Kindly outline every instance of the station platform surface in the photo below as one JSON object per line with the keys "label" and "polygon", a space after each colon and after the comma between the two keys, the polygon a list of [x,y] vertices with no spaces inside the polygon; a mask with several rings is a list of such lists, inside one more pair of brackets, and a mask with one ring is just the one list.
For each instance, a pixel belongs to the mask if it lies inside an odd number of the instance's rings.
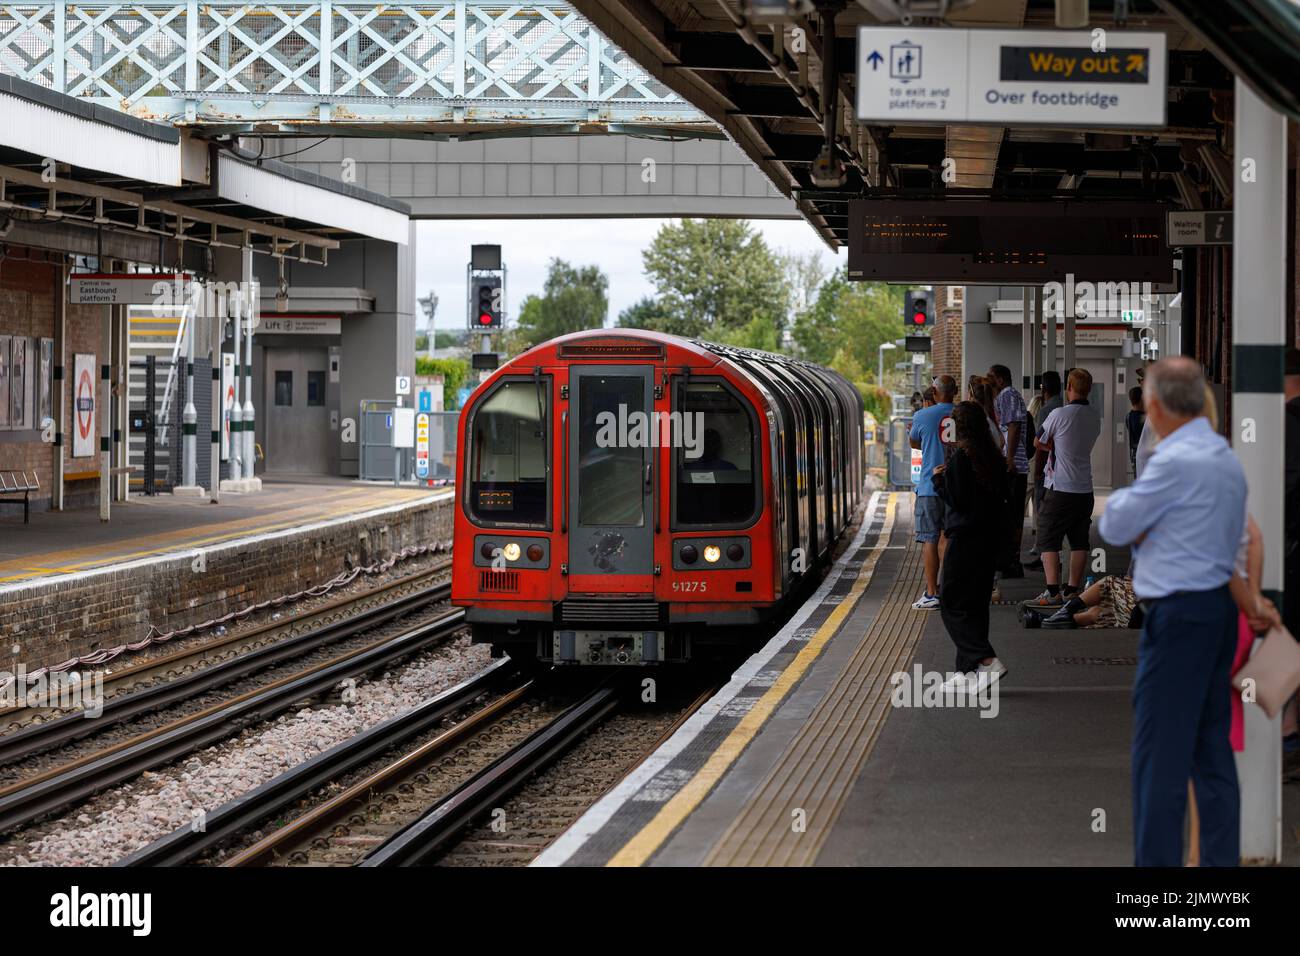
{"label": "station platform surface", "polygon": [[[820,588],[781,632],[743,665],[730,682],[650,757],[538,858],[535,865],[626,865],[1027,866],[1132,865],[1130,776],[1131,698],[1139,633],[1128,629],[1026,630],[1018,620],[1018,602],[1042,590],[1042,572],[1002,584],[1001,603],[992,608],[991,642],[1010,670],[994,695],[959,706],[894,706],[892,674],[952,671],[955,654],[938,612],[911,609],[924,584],[920,550],[913,540],[910,492],[875,495],[860,530]],[[1284,838],[1289,862],[1294,861],[1300,783],[1284,789]],[[1114,572],[1126,567],[1126,555],[1107,552]]]}
{"label": "station platform surface", "polygon": [[208,498],[132,495],[128,501],[112,503],[110,521],[102,522],[95,507],[58,512],[32,512],[29,525],[10,508],[0,517],[0,585],[78,572],[240,539],[248,536],[309,525],[451,494],[449,490],[367,483],[342,478],[264,477],[261,492],[246,494],[223,492],[219,504],[213,505]]}

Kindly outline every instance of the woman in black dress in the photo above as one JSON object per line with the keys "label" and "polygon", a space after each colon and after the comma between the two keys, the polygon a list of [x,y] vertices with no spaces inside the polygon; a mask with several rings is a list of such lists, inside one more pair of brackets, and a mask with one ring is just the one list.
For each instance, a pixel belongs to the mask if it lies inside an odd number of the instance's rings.
{"label": "woman in black dress", "polygon": [[965,401],[953,406],[955,447],[945,463],[934,470],[934,488],[945,504],[945,533],[949,541],[941,570],[939,593],[942,620],[957,649],[955,673],[943,684],[944,690],[982,690],[1001,678],[1007,671],[989,641],[990,606],[999,536],[999,519],[1008,492],[1006,462],[994,444],[985,412],[977,402]]}

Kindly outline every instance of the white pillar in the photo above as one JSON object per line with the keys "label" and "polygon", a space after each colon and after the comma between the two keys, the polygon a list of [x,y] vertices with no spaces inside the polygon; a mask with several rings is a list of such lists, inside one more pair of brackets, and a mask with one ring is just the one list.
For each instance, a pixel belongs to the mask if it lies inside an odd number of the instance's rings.
{"label": "white pillar", "polygon": [[68,266],[65,259],[59,270],[59,279],[55,294],[54,310],[53,377],[52,412],[54,424],[54,452],[52,488],[52,510],[63,511],[65,490],[63,477],[66,452],[65,424],[67,412],[66,388],[69,377],[65,373],[67,286]]}
{"label": "white pillar", "polygon": [[111,360],[113,343],[112,330],[112,314],[115,306],[105,305],[101,316],[100,361],[100,379],[98,407],[100,421],[99,430],[100,459],[99,480],[99,517],[104,523],[110,519],[111,481],[111,425],[112,407],[111,384]]}
{"label": "white pillar", "polygon": [[1075,306],[1073,302],[1066,302],[1063,323],[1063,354],[1062,371],[1075,368],[1075,354],[1076,320]]}
{"label": "white pillar", "polygon": [[[1236,165],[1232,259],[1233,374],[1233,425],[1230,437],[1244,468],[1249,488],[1249,510],[1262,531],[1266,545],[1262,588],[1280,607],[1284,573],[1284,450],[1285,416],[1283,392],[1284,355],[1287,339],[1285,312],[1287,176],[1287,121],[1238,78],[1235,83],[1234,161]],[[1259,706],[1245,705],[1245,751],[1236,756],[1241,798],[1241,854],[1245,861],[1281,863],[1281,771],[1280,716],[1270,722]]]}
{"label": "white pillar", "polygon": [[196,327],[200,307],[198,298],[193,298],[185,304],[183,316],[185,324],[185,378],[186,400],[182,415],[183,436],[182,443],[183,469],[181,486],[173,488],[173,495],[202,497],[205,490],[197,485],[197,411],[194,401],[194,366]]}
{"label": "white pillar", "polygon": [[252,270],[252,249],[244,248],[241,257],[241,294],[245,304],[245,337],[243,427],[243,475],[244,491],[260,491],[261,482],[254,476],[256,438],[252,380],[253,335],[260,316],[259,289]]}
{"label": "white pillar", "polygon": [[1023,392],[1026,402],[1030,401],[1034,388],[1033,340],[1034,336],[1031,308],[1031,288],[1025,285],[1022,289],[1022,371]]}
{"label": "white pillar", "polygon": [[241,294],[236,293],[232,298],[234,373],[232,381],[233,399],[230,414],[230,434],[228,446],[229,478],[224,481],[223,486],[226,490],[242,491],[242,474],[243,440],[240,368],[243,303]]}
{"label": "white pillar", "polygon": [[[1057,363],[1056,340],[1056,317],[1044,315],[1043,305],[1044,297],[1043,289],[1040,285],[1035,291],[1035,312],[1042,320],[1045,338],[1045,355],[1043,368],[1044,372],[1051,370],[1059,371]],[[1066,295],[1063,310],[1067,315],[1073,308],[1072,295]]]}
{"label": "white pillar", "polygon": [[211,446],[209,490],[212,504],[220,503],[220,439],[222,426],[221,355],[225,318],[224,296],[205,296],[210,322],[210,352],[212,359]]}

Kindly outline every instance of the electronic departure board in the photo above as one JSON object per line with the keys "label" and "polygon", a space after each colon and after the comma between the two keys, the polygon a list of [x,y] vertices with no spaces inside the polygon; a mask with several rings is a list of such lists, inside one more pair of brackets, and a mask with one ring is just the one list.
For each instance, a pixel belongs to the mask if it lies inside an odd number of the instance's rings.
{"label": "electronic departure board", "polygon": [[849,239],[848,272],[850,279],[898,282],[973,284],[1021,284],[1062,280],[1070,273],[1078,280],[1172,282],[1173,274],[1172,252],[1165,240],[1167,207],[1163,204],[1104,201],[1088,202],[1027,202],[955,199],[944,201],[890,200],[857,200],[849,203]]}

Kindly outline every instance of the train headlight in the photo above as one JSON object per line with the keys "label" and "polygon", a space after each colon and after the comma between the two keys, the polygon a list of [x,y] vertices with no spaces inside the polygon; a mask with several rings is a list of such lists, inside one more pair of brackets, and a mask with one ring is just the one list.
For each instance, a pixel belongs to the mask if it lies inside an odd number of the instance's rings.
{"label": "train headlight", "polygon": [[715,545],[707,545],[704,550],[704,557],[707,562],[711,563],[715,563],[721,559],[721,551],[719,547]]}
{"label": "train headlight", "polygon": [[544,556],[544,550],[541,545],[533,544],[528,547],[526,553],[529,560],[535,563],[540,562]]}
{"label": "train headlight", "polygon": [[519,544],[515,542],[508,542],[501,551],[507,560],[513,562],[519,559],[521,552]]}
{"label": "train headlight", "polygon": [[680,549],[679,554],[681,561],[685,564],[694,564],[698,559],[699,553],[695,546],[687,544]]}
{"label": "train headlight", "polygon": [[732,543],[727,550],[727,555],[730,561],[735,562],[740,562],[744,556],[744,547],[738,543]]}
{"label": "train headlight", "polygon": [[494,557],[496,549],[496,545],[489,541],[485,541],[480,548],[480,552],[484,559],[490,560]]}

